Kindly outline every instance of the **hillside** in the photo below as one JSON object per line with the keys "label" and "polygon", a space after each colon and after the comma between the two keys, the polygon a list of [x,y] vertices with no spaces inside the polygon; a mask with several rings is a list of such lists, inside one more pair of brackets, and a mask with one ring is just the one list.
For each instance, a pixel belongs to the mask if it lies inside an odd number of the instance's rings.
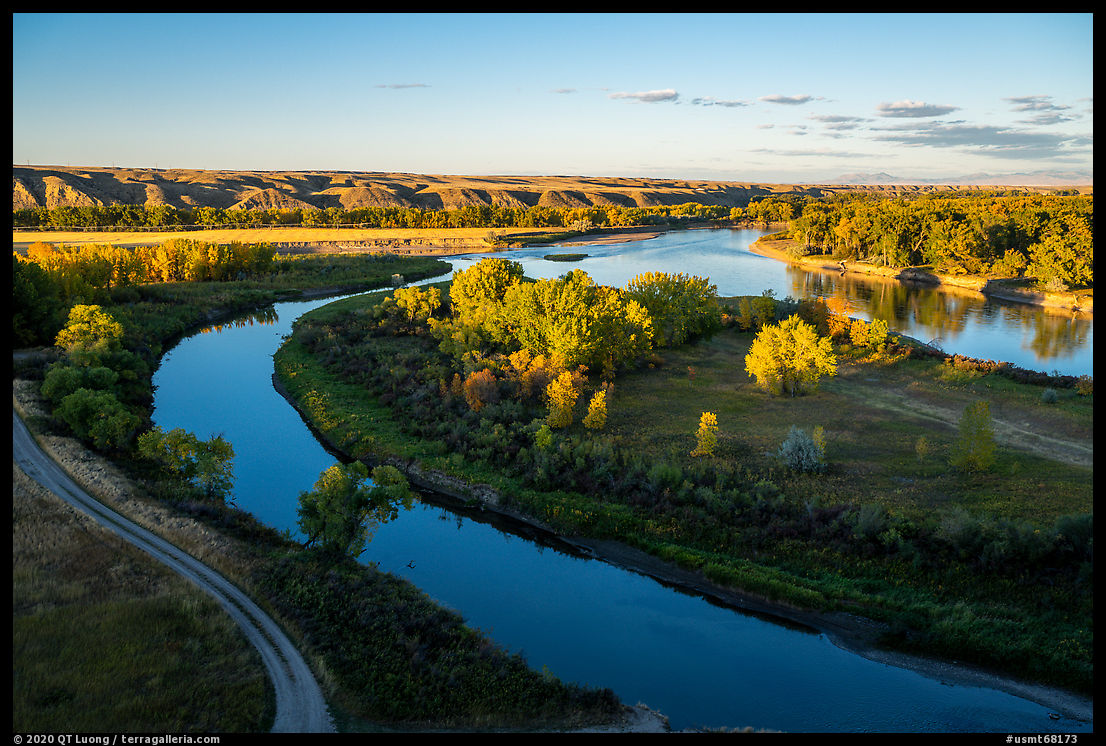
{"label": "hillside", "polygon": [[607,177],[540,176],[469,176],[337,171],[249,171],[31,166],[13,166],[13,210],[47,207],[122,204],[170,205],[177,208],[205,207],[251,209],[280,209],[386,207],[415,207],[427,209],[453,209],[479,205],[581,207],[611,204],[646,207],[687,203],[742,207],[755,197],[788,194],[819,195],[828,192],[858,190],[883,193],[944,191],[958,188],[945,185],[794,185],[735,182]]}

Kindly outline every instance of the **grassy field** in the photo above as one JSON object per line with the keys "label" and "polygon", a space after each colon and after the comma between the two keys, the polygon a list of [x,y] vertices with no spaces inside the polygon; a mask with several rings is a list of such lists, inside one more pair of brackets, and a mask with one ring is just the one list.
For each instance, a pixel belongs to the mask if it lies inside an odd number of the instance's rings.
{"label": "grassy field", "polygon": [[[349,228],[259,227],[180,231],[162,230],[140,231],[39,231],[13,230],[13,248],[24,249],[36,242],[71,245],[94,244],[108,244],[120,246],[153,245],[175,238],[195,239],[211,243],[272,243],[385,242],[397,244],[413,241],[427,245],[438,243],[445,247],[457,245],[473,248],[487,248],[492,245],[485,240],[492,228],[421,229],[365,229]],[[510,241],[514,235],[535,233],[535,228],[494,228],[495,233],[501,241]],[[545,233],[556,233],[557,229],[541,229]]]}
{"label": "grassy field", "polygon": [[[774,397],[762,392],[744,370],[744,360],[754,335],[723,332],[702,343],[660,353],[661,369],[636,372],[620,378],[609,406],[608,436],[654,458],[685,460],[695,445],[694,434],[702,411],[718,414],[719,442],[717,457],[760,471],[772,469],[775,453],[793,425],[809,431],[820,425],[825,429],[829,467],[825,474],[788,476],[796,492],[820,496],[828,502],[874,502],[917,516],[949,503],[1010,518],[1047,522],[1067,513],[1092,510],[1093,403],[1067,389],[1056,404],[1042,404],[1040,387],[1018,385],[995,376],[963,373],[934,361],[908,360],[893,363],[842,354],[837,376],[824,379],[818,391],[798,398]],[[988,474],[962,475],[948,464],[958,434],[957,423],[966,405],[979,400],[989,402],[999,445],[997,466]],[[920,458],[916,446],[923,437],[930,450]]]}
{"label": "grassy field", "polygon": [[[581,397],[574,423],[553,448],[565,459],[547,475],[533,455],[524,467],[490,443],[515,451],[526,446],[525,430],[483,421],[488,417],[463,411],[417,426],[411,412],[389,406],[373,385],[342,377],[343,358],[353,369],[372,371],[376,359],[432,366],[433,338],[386,334],[369,338],[341,327],[359,316],[346,313],[375,302],[365,296],[318,309],[300,320],[297,331],[276,355],[277,372],[314,424],[346,453],[371,460],[395,457],[497,489],[510,504],[564,533],[615,539],[703,573],[706,579],[794,607],[847,610],[885,623],[884,644],[913,652],[964,660],[1040,680],[1086,689],[1093,675],[1089,566],[1058,566],[1056,572],[1034,564],[1056,522],[1093,512],[1093,399],[1064,388],[1047,404],[1041,387],[961,369],[935,359],[886,359],[861,349],[839,347],[840,369],[813,394],[793,399],[771,397],[758,389],[743,367],[753,334],[726,329],[707,340],[654,354],[648,367],[619,375],[608,398],[608,425],[597,440],[579,424],[588,396]],[[968,404],[982,399],[991,406],[997,449],[996,465],[988,472],[964,473],[950,465],[961,415]],[[825,428],[827,467],[824,473],[799,473],[783,467],[774,456],[792,426]],[[700,413],[718,414],[719,445],[712,459],[690,457]],[[326,353],[337,367],[327,369],[305,344],[309,337],[342,346]],[[588,473],[606,447],[628,455]],[[755,487],[715,489],[727,473]],[[386,392],[402,385],[402,371],[392,370],[382,383]],[[866,540],[862,517],[882,515]],[[623,498],[610,490],[630,484]],[[537,406],[523,417],[545,416]]]}
{"label": "grassy field", "polygon": [[260,657],[218,604],[156,562],[65,505],[13,465],[13,725],[17,732],[252,732],[269,730],[273,716],[273,699]]}

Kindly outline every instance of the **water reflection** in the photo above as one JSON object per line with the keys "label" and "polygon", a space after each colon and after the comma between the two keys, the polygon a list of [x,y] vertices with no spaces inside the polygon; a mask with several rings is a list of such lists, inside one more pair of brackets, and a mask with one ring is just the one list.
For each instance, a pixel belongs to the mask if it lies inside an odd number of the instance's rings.
{"label": "water reflection", "polygon": [[[1092,315],[1015,305],[1006,305],[978,295],[953,291],[938,291],[924,284],[859,277],[855,275],[811,271],[788,265],[786,269],[792,298],[820,297],[848,305],[853,315],[886,321],[891,328],[951,352],[958,348],[957,341],[974,324],[1021,328],[1023,335],[1019,341],[1019,348],[1031,353],[1031,359],[1045,364],[1074,356],[1076,351],[1087,346],[1092,327]],[[1006,360],[1017,355],[1008,354],[997,359]]]}
{"label": "water reflection", "polygon": [[[1011,363],[1022,368],[1073,375],[1093,374],[1093,315],[1048,309],[954,289],[938,289],[931,285],[799,267],[749,251],[749,247],[764,231],[714,229],[670,232],[653,239],[618,244],[565,247],[561,253],[586,252],[588,257],[572,262],[552,262],[542,257],[553,252],[548,248],[513,251],[504,256],[522,262],[528,277],[553,278],[580,267],[599,283],[622,287],[635,275],[648,271],[676,272],[709,277],[721,296],[756,295],[771,289],[777,298],[803,299],[816,296],[848,301],[856,318],[887,320],[890,331],[937,344],[944,352]],[[454,270],[462,269],[489,254],[454,257]]]}
{"label": "water reflection", "polygon": [[201,334],[222,332],[224,329],[239,328],[256,325],[269,326],[276,324],[280,319],[274,306],[268,306],[263,308],[243,313],[231,319],[200,330]]}

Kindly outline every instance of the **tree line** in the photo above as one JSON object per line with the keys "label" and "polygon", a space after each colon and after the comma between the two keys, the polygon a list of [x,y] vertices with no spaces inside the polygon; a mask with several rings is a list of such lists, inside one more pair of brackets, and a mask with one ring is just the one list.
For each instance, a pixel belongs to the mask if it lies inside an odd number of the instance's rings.
{"label": "tree line", "polygon": [[1033,277],[1048,289],[1062,290],[1072,287],[1093,287],[1093,196],[978,193],[952,196],[933,194],[914,199],[862,197],[848,194],[805,203],[801,213],[790,219],[790,237],[800,243],[794,254],[832,254],[835,258],[864,260],[891,267],[928,266],[943,274],[990,274],[1006,277]]}
{"label": "tree line", "polygon": [[598,226],[636,226],[687,220],[725,220],[731,218],[731,208],[690,203],[647,207],[611,205],[572,208],[544,206],[514,207],[498,205],[470,205],[455,209],[436,209],[412,207],[309,208],[303,209],[242,209],[209,207],[177,208],[167,205],[115,205],[40,207],[13,211],[13,228],[67,229],[99,227],[116,229],[244,226],[254,227],[271,226],[325,227],[352,226],[367,228],[416,229],[533,227],[538,228],[557,228],[583,224]]}
{"label": "tree line", "polygon": [[57,278],[63,284],[84,283],[93,288],[116,287],[154,282],[226,281],[271,271],[276,255],[275,246],[266,243],[254,244],[233,243],[217,244],[190,239],[175,238],[156,245],[129,248],[105,244],[78,246],[60,246],[38,241],[28,248],[26,258]]}

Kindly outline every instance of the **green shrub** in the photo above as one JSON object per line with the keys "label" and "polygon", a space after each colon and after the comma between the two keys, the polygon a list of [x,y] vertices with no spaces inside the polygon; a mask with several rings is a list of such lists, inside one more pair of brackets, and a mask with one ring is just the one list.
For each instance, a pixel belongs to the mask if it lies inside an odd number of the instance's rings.
{"label": "green shrub", "polygon": [[785,466],[790,469],[801,472],[822,472],[826,469],[824,440],[819,443],[819,439],[796,426],[792,426],[787,437],[781,445],[776,454],[777,459]]}
{"label": "green shrub", "polygon": [[953,449],[952,465],[964,472],[987,471],[993,466],[995,459],[995,441],[989,405],[985,400],[967,405],[959,422],[959,437]]}

